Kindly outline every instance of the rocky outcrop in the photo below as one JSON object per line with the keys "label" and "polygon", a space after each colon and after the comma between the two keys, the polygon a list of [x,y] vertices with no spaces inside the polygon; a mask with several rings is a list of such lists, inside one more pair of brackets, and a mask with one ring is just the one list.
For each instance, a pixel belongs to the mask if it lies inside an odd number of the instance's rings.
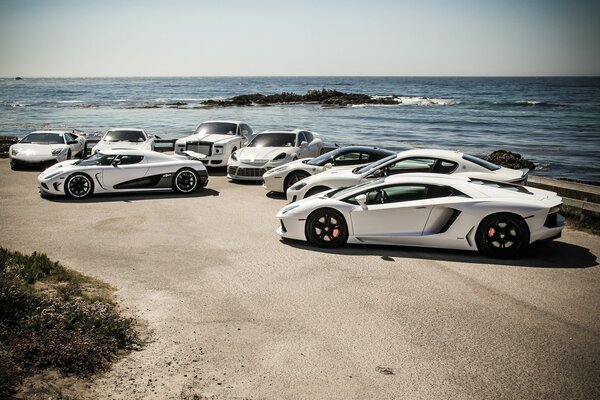
{"label": "rocky outcrop", "polygon": [[16,137],[0,136],[0,158],[6,158],[10,157],[8,152],[11,145],[17,143],[18,139]]}
{"label": "rocky outcrop", "polygon": [[345,93],[330,89],[322,89],[320,90],[310,90],[304,95],[288,92],[266,95],[258,93],[235,96],[229,99],[223,100],[208,100],[203,102],[203,106],[216,107],[241,106],[287,104],[305,104],[309,103],[320,104],[324,106],[343,106],[365,104],[376,104],[393,105],[398,104],[392,97],[372,97],[365,94]]}
{"label": "rocky outcrop", "polygon": [[520,154],[511,152],[504,150],[497,150],[485,157],[486,160],[500,166],[516,169],[526,168],[530,170],[534,170],[537,166],[531,161],[524,159]]}

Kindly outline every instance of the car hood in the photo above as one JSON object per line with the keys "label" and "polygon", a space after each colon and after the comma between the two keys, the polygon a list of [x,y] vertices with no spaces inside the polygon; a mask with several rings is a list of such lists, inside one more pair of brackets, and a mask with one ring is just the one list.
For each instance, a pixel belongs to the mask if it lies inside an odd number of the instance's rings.
{"label": "car hood", "polygon": [[72,170],[78,168],[78,165],[73,165],[81,161],[77,159],[69,159],[71,160],[66,160],[53,165],[43,171],[40,175],[41,178],[43,178],[58,171],[62,171],[67,172]]}
{"label": "car hood", "polygon": [[295,148],[287,147],[246,147],[239,150],[236,154],[240,161],[266,160],[270,160],[277,156],[278,154],[283,153],[290,154],[294,152]]}
{"label": "car hood", "polygon": [[38,156],[47,155],[51,155],[53,150],[58,149],[63,149],[69,146],[65,144],[45,144],[23,143],[18,143],[11,146],[10,149],[19,149],[19,155],[33,155]]}
{"label": "car hood", "polygon": [[240,136],[229,135],[219,134],[195,134],[179,140],[177,142],[182,142],[199,141],[223,144],[240,138]]}

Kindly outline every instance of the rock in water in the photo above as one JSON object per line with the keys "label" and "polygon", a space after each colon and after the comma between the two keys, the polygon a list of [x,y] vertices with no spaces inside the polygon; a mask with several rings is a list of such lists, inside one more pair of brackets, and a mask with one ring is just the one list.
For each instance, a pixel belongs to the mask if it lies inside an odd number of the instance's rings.
{"label": "rock in water", "polygon": [[500,166],[509,168],[518,169],[526,168],[530,170],[534,170],[536,166],[532,161],[527,160],[523,158],[520,154],[511,152],[504,150],[497,150],[485,157],[485,160],[489,161]]}

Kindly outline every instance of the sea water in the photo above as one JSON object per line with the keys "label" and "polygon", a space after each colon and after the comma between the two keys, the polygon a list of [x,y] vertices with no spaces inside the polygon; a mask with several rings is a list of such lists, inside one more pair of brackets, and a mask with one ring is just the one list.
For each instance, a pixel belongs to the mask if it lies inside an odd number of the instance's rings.
{"label": "sea water", "polygon": [[[555,78],[387,77],[183,77],[179,78],[144,78],[0,79],[0,135],[22,136],[33,130],[56,128],[77,129],[93,135],[114,127],[139,127],[162,138],[177,138],[189,135],[202,121],[216,119],[245,120],[257,131],[282,128],[303,128],[321,133],[327,143],[373,145],[398,150],[410,147],[455,149],[483,156],[499,148],[519,153],[537,164],[536,174],[600,182],[600,78],[573,77]],[[323,88],[375,96],[393,96],[398,104],[389,106],[373,105],[357,105],[345,107],[323,107],[317,104],[306,104],[213,108],[202,107],[202,101],[209,99],[225,99],[239,94],[292,92],[302,94],[310,90]]]}

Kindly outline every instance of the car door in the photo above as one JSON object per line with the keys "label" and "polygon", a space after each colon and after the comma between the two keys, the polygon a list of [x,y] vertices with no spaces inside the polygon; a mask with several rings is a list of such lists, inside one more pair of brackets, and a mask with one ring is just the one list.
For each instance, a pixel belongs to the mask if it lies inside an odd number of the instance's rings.
{"label": "car door", "polygon": [[[421,236],[431,210],[430,200],[426,198],[427,190],[427,185],[411,184],[400,184],[376,188],[363,193],[367,196],[366,209],[358,205],[351,211],[351,220],[355,236],[368,238],[390,242],[396,242],[400,243],[403,236]],[[355,198],[349,198],[348,202],[357,204]]]}
{"label": "car door", "polygon": [[113,188],[117,185],[144,177],[146,175],[149,168],[147,161],[143,155],[122,155],[117,156],[113,161],[110,167],[104,169],[102,176],[103,183],[105,187]]}

